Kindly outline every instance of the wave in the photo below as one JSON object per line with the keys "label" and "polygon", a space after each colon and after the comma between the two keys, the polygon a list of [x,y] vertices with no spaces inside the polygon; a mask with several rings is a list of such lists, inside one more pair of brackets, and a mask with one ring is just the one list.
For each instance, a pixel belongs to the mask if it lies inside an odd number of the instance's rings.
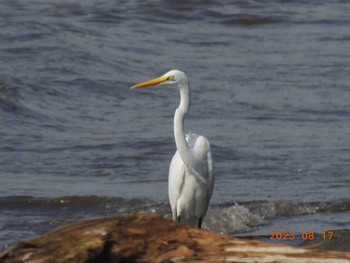
{"label": "wave", "polygon": [[215,231],[227,234],[240,233],[249,232],[253,228],[263,224],[263,220],[260,216],[253,213],[244,205],[240,205],[236,203],[236,204],[231,206],[225,207],[215,207],[209,210],[207,215],[204,221],[204,227],[209,229]]}
{"label": "wave", "polygon": [[[32,97],[36,98],[39,97],[34,91],[32,95],[29,95],[30,91],[28,91],[34,88],[29,85],[27,87],[20,84],[10,84],[4,81],[0,80],[0,110],[2,110],[10,116],[8,125],[5,128],[9,128],[10,123],[14,124],[16,119],[24,122],[28,123],[32,120],[37,120],[41,123],[46,120],[50,119],[44,110],[34,104],[40,101],[38,100],[33,104]],[[16,116],[16,118],[12,117]],[[39,98],[42,99],[42,97]]]}
{"label": "wave", "polygon": [[263,218],[269,218],[279,216],[283,216],[287,217],[296,216],[326,212],[341,212],[350,211],[350,201],[330,202],[296,202],[274,201],[258,201],[256,202],[247,203],[246,205],[253,213],[258,215]]}
{"label": "wave", "polygon": [[[249,232],[253,228],[266,224],[267,221],[275,217],[292,217],[316,214],[317,213],[334,213],[350,211],[350,201],[328,202],[288,202],[280,200],[274,201],[256,201],[226,204],[217,205],[211,206],[205,219],[204,226],[209,229],[228,234]],[[54,198],[41,198],[29,196],[14,196],[0,197],[0,210],[22,210],[24,209],[43,212],[58,211],[63,210],[69,214],[83,214],[87,217],[97,217],[103,215],[137,213],[144,212],[161,214],[168,218],[171,218],[169,204],[165,201],[157,202],[147,198],[136,198],[128,199],[120,197],[106,197],[93,195],[91,196],[66,196]]]}
{"label": "wave", "polygon": [[[211,209],[216,212],[221,211],[224,213],[228,213],[235,212],[242,213],[244,209],[248,210],[259,217],[266,218],[280,216],[295,216],[325,212],[341,212],[350,211],[350,201],[347,200],[335,202],[290,202],[281,200],[267,201],[257,200],[257,201],[226,203],[212,206]],[[0,197],[0,208],[18,208],[32,206],[32,207],[45,205],[49,207],[64,206],[68,207],[83,206],[105,206],[106,204],[113,205],[115,207],[128,207],[132,213],[135,207],[139,207],[142,210],[151,206],[156,206],[159,204],[168,205],[168,202],[157,202],[147,198],[136,198],[128,199],[121,197],[112,197],[93,195],[87,196],[64,196],[55,198],[51,198],[28,196],[6,196]]]}
{"label": "wave", "polygon": [[9,112],[16,111],[18,108],[18,99],[21,98],[21,94],[18,87],[9,85],[6,83],[2,81],[0,81],[0,109],[2,109],[6,111],[11,111]]}
{"label": "wave", "polygon": [[247,13],[236,13],[228,14],[215,10],[207,10],[204,14],[205,16],[211,20],[212,20],[217,23],[227,25],[237,25],[250,26],[268,24],[275,23],[279,23],[285,21],[280,17],[276,17],[268,15],[263,15]]}

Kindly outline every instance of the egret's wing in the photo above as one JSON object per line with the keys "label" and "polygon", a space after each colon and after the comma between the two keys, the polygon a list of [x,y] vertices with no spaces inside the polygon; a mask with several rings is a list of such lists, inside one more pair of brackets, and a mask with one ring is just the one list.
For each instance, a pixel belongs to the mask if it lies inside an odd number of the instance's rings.
{"label": "egret's wing", "polygon": [[209,150],[207,154],[208,170],[208,175],[209,193],[209,200],[211,197],[213,192],[214,184],[214,163],[213,156],[211,150]]}
{"label": "egret's wing", "polygon": [[197,162],[198,167],[190,167],[192,172],[202,183],[207,184],[208,188],[208,196],[207,205],[208,205],[213,192],[214,184],[214,162],[209,141],[203,136],[195,134],[189,133],[186,138],[191,149],[192,149],[193,153],[201,157],[198,157],[204,161],[202,162]]}
{"label": "egret's wing", "polygon": [[[190,130],[186,135],[186,140],[189,147],[191,149],[195,152],[196,152],[199,147],[199,149],[203,148],[198,145],[204,143],[209,145],[209,143],[206,138],[200,135],[193,133]],[[207,177],[202,174],[199,173],[196,169],[190,161],[185,168],[189,170],[187,171],[192,174],[200,181],[205,184],[209,183],[208,182]],[[199,143],[198,140],[200,138],[202,138],[202,141],[201,139]]]}

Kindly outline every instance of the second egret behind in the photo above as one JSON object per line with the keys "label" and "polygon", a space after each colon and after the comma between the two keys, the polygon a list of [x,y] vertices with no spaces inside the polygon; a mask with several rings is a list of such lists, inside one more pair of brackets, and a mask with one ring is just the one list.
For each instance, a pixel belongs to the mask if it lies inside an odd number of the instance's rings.
{"label": "second egret behind", "polygon": [[176,85],[179,89],[181,98],[179,107],[176,109],[174,117],[174,134],[177,150],[171,161],[169,172],[169,178],[168,187],[170,203],[174,220],[192,226],[196,226],[201,229],[202,221],[207,211],[213,191],[214,183],[214,163],[209,141],[203,136],[190,133],[185,135],[184,130],[184,119],[189,111],[191,102],[190,97],[191,96],[189,83],[187,77],[183,72],[176,70],[171,70],[160,77],[134,85],[132,89],[156,85],[166,85],[164,84]]}

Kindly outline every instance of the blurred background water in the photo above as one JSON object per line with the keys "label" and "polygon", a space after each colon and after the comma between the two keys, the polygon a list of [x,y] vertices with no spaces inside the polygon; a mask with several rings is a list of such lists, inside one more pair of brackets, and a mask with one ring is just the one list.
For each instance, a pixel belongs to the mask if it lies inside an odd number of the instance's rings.
{"label": "blurred background water", "polygon": [[178,90],[169,86],[132,91],[128,88],[135,83],[155,77],[175,68],[186,72],[191,82],[192,94],[191,112],[185,123],[186,129],[206,136],[211,143],[216,163],[216,182],[210,210],[205,220],[205,227],[218,232],[236,235],[268,235],[272,231],[292,231],[296,233],[350,228],[350,104],[350,15],[350,3],[346,1],[265,1],[171,0],[167,1],[153,0],[140,1],[76,0],[49,1],[45,0],[2,0],[0,4],[0,245],[2,250],[9,245],[72,221],[109,215],[145,211],[170,216],[170,210],[167,199],[167,175],[170,161],[176,149],[173,137],[173,113],[179,102]]}

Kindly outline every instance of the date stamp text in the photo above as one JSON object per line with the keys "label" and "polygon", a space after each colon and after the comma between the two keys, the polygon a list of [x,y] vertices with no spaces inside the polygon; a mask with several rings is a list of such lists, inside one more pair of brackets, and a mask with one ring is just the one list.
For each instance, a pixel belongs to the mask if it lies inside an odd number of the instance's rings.
{"label": "date stamp text", "polygon": [[332,231],[322,232],[321,234],[317,234],[314,232],[309,232],[305,231],[301,232],[302,233],[298,235],[291,231],[287,232],[279,231],[275,232],[270,232],[270,240],[285,240],[289,241],[296,240],[331,240],[333,236],[333,232]]}

